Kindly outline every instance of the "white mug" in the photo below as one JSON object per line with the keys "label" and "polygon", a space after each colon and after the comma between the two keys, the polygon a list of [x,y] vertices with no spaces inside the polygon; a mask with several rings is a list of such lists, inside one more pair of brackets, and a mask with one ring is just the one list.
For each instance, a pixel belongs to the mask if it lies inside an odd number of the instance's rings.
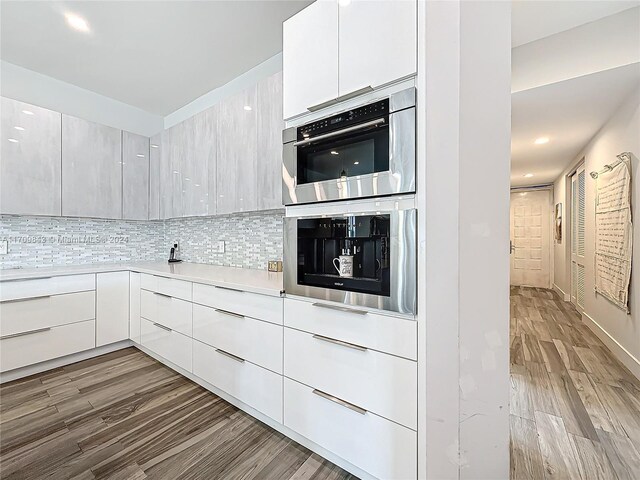
{"label": "white mug", "polygon": [[341,277],[353,277],[353,255],[340,255],[339,258],[333,258],[333,264],[336,269]]}

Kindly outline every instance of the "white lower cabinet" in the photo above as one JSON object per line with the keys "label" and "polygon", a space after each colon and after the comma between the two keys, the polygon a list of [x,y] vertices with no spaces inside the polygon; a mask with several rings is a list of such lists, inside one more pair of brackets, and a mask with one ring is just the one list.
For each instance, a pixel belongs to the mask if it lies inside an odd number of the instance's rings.
{"label": "white lower cabinet", "polygon": [[134,272],[130,272],[129,283],[130,294],[129,301],[129,338],[133,341],[139,344],[140,342],[140,332],[141,304],[140,273]]}
{"label": "white lower cabinet", "polygon": [[141,344],[153,352],[175,365],[189,372],[192,372],[192,340],[190,337],[183,335],[164,326],[142,318],[141,321]]}
{"label": "white lower cabinet", "polygon": [[141,288],[151,291],[188,301],[192,301],[192,286],[191,282],[185,281],[153,275],[145,274],[141,274]]}
{"label": "white lower cabinet", "polygon": [[96,304],[96,346],[102,346],[128,339],[129,335],[129,271],[97,273]]}
{"label": "white lower cabinet", "polygon": [[190,337],[192,336],[192,303],[157,292],[151,292],[143,289],[141,292],[141,300],[140,313],[141,317],[150,321],[156,323]]}
{"label": "white lower cabinet", "polygon": [[95,319],[47,328],[2,338],[0,342],[0,371],[4,372],[90,349],[95,347]]}
{"label": "white lower cabinet", "polygon": [[1,282],[0,287],[0,301],[15,300],[19,299],[46,296],[85,291],[95,290],[95,274],[83,274],[81,275],[74,275],[28,279],[5,281]]}
{"label": "white lower cabinet", "polygon": [[278,422],[282,423],[282,376],[264,368],[260,367],[230,353],[195,340],[193,340],[193,373],[212,385]]}
{"label": "white lower cabinet", "polygon": [[414,431],[355,406],[347,404],[332,396],[330,392],[319,391],[285,377],[284,382],[284,425],[317,444],[377,478],[403,480],[417,478],[417,433]]}

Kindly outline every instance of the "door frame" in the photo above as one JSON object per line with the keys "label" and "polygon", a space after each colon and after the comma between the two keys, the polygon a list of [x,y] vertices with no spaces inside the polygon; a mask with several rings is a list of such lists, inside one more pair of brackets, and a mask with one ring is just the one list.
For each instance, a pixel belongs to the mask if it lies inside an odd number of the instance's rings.
{"label": "door frame", "polygon": [[[553,289],[554,281],[554,248],[555,244],[554,239],[554,206],[555,202],[554,193],[554,184],[545,184],[541,185],[522,187],[510,187],[510,197],[512,193],[532,192],[537,191],[547,191],[549,194],[549,240],[549,279],[548,286],[545,288]],[[510,201],[509,214],[511,210],[511,203]]]}
{"label": "door frame", "polygon": [[[569,298],[568,302],[572,304],[578,312],[583,313],[583,307],[578,306],[577,299],[574,303],[573,292],[573,278],[572,271],[573,255],[572,251],[573,233],[573,185],[572,180],[573,176],[577,174],[579,170],[586,169],[586,157],[582,156],[571,168],[565,176],[565,197],[564,201],[566,208],[564,214],[563,222],[566,221],[565,225],[566,239],[564,248],[565,258],[565,276],[568,280],[568,294]],[[586,183],[587,179],[585,170],[585,197],[586,195]],[[585,206],[585,216],[586,214],[586,204]]]}

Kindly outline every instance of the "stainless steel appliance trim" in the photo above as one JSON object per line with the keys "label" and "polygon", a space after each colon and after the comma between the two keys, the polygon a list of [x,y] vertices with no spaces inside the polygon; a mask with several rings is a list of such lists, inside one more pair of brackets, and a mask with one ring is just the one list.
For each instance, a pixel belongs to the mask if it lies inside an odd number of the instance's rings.
{"label": "stainless steel appliance trim", "polygon": [[18,337],[49,331],[51,330],[51,327],[46,327],[48,328],[43,328],[29,331],[12,334],[7,335],[0,337],[0,341],[1,340]]}
{"label": "stainless steel appliance trim", "polygon": [[167,298],[172,298],[172,296],[158,292],[153,292],[154,294],[155,295]]}
{"label": "stainless steel appliance trim", "polygon": [[154,322],[152,322],[154,326],[158,327],[166,331],[172,332],[172,329],[161,324]]}
{"label": "stainless steel appliance trim", "polygon": [[219,313],[221,313],[230,316],[241,318],[245,318],[245,316],[240,314],[225,310],[216,308],[214,310]]}
{"label": "stainless steel appliance trim", "polygon": [[313,338],[338,345],[350,348],[361,351],[367,351],[369,348],[355,344],[335,339],[321,335],[315,334],[314,333]]}
{"label": "stainless steel appliance trim", "polygon": [[28,301],[32,300],[49,298],[52,296],[50,295],[42,295],[40,296],[28,297],[24,298],[14,299],[9,299],[0,301],[0,303],[11,303]]}
{"label": "stainless steel appliance trim", "polygon": [[310,137],[306,139],[292,143],[294,147],[304,145],[325,139],[330,138],[341,135],[347,133],[360,130],[386,123],[384,118],[374,120],[350,127],[320,135],[314,137]]}
{"label": "stainless steel appliance trim", "polygon": [[357,413],[364,415],[367,413],[367,410],[346,401],[332,395],[326,393],[317,389],[315,389],[311,392],[323,398],[340,405],[349,409]]}
{"label": "stainless steel appliance trim", "polygon": [[237,356],[225,351],[221,349],[216,348],[215,351],[232,359],[241,363],[243,363],[246,361],[240,357]]}
{"label": "stainless steel appliance trim", "polygon": [[238,289],[234,288],[226,287],[222,286],[214,285],[215,288],[226,290],[243,293],[243,290]]}
{"label": "stainless steel appliance trim", "polygon": [[366,315],[368,312],[364,310],[355,309],[346,307],[338,306],[316,302],[312,304],[312,306],[324,308],[341,311],[343,312],[357,314],[362,315]]}
{"label": "stainless steel appliance trim", "polygon": [[358,96],[362,94],[367,93],[373,91],[372,85],[369,85],[364,87],[335,98],[309,107],[306,109],[311,112],[317,111],[340,102],[345,101]]}

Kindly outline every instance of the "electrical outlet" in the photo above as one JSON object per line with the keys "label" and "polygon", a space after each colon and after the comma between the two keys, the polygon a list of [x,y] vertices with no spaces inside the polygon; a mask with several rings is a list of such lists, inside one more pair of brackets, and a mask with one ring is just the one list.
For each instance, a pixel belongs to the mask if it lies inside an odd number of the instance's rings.
{"label": "electrical outlet", "polygon": [[282,272],[282,261],[268,261],[268,271],[273,272]]}
{"label": "electrical outlet", "polygon": [[216,241],[218,242],[213,242],[212,247],[212,251],[215,253],[224,253],[225,251],[225,241]]}
{"label": "electrical outlet", "polygon": [[1,241],[0,242],[0,255],[4,255],[8,254],[8,242],[7,240],[3,240]]}

